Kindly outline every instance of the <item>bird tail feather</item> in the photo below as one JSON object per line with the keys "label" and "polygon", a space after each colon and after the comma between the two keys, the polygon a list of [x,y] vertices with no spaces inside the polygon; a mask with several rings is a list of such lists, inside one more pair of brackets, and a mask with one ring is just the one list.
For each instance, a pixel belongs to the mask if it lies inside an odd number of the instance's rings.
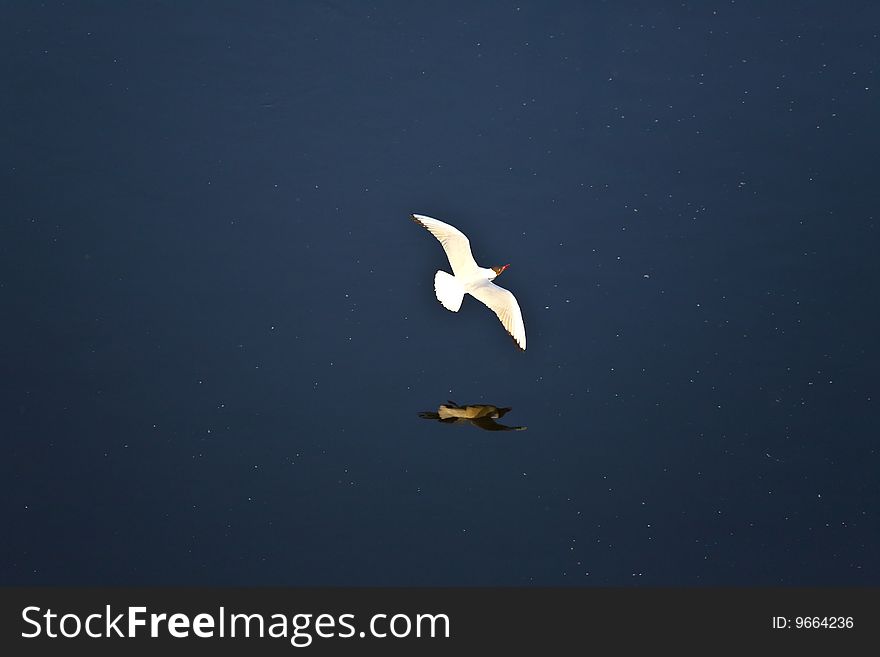
{"label": "bird tail feather", "polygon": [[444,307],[451,311],[456,312],[460,309],[465,291],[458,279],[444,271],[437,271],[435,278],[435,291],[437,298]]}

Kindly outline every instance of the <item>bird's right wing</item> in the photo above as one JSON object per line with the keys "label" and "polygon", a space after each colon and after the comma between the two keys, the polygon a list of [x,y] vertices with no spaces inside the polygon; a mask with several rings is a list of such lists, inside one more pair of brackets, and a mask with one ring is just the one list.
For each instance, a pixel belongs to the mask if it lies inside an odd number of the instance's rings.
{"label": "bird's right wing", "polygon": [[526,335],[521,311],[515,296],[509,291],[486,280],[486,281],[469,289],[469,293],[490,308],[498,317],[504,327],[512,337],[519,348],[525,351],[526,345]]}
{"label": "bird's right wing", "polygon": [[482,429],[490,431],[519,431],[526,430],[528,427],[520,426],[510,426],[498,423],[494,419],[487,417],[484,417],[471,420],[472,424]]}
{"label": "bird's right wing", "polygon": [[468,238],[460,231],[454,227],[441,221],[423,215],[411,214],[412,220],[425,228],[439,240],[446,254],[452,269],[456,277],[460,277],[465,279],[472,278],[478,267],[472,255]]}

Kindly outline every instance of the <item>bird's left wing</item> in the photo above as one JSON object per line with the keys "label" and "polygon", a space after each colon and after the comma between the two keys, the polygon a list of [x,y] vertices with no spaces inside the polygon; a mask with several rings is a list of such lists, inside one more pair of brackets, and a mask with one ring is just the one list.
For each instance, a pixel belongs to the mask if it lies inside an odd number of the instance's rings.
{"label": "bird's left wing", "polygon": [[477,272],[478,266],[473,257],[468,238],[459,230],[448,224],[424,215],[412,214],[411,219],[426,229],[437,238],[443,247],[455,276],[466,279],[470,278]]}
{"label": "bird's left wing", "polygon": [[509,291],[486,280],[486,281],[469,289],[469,293],[490,308],[498,317],[504,327],[512,337],[519,348],[525,351],[526,347],[526,335],[521,311],[515,296]]}

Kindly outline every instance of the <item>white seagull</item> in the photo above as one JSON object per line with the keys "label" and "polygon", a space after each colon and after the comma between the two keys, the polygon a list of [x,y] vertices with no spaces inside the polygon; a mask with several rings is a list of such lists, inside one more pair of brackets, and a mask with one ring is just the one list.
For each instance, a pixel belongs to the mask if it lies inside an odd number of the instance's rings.
{"label": "white seagull", "polygon": [[484,268],[478,266],[472,255],[468,238],[460,231],[451,225],[424,215],[412,214],[411,219],[425,228],[439,240],[447,256],[454,275],[441,270],[437,271],[434,281],[436,297],[446,309],[456,312],[460,309],[464,294],[469,293],[493,311],[521,350],[526,350],[526,335],[521,310],[515,297],[511,292],[490,282],[510,266],[508,265]]}

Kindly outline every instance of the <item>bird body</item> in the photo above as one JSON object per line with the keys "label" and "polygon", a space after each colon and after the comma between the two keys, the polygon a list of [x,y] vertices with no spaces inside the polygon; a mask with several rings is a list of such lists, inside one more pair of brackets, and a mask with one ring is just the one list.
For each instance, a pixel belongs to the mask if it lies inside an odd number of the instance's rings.
{"label": "bird body", "polygon": [[508,413],[512,409],[508,407],[500,407],[486,404],[460,405],[450,400],[445,404],[440,405],[437,412],[422,412],[418,414],[422,419],[436,420],[444,424],[469,424],[485,430],[494,431],[521,431],[527,428],[523,426],[509,426],[501,424],[495,421]]}
{"label": "bird body", "polygon": [[440,241],[449,261],[453,274],[440,270],[435,275],[435,293],[439,302],[448,310],[456,312],[460,309],[464,295],[470,294],[483,303],[495,313],[518,347],[524,351],[526,347],[526,335],[521,311],[518,302],[511,292],[491,282],[510,265],[488,268],[480,267],[472,256],[469,240],[463,233],[451,225],[424,215],[412,214],[411,219],[431,232]]}

